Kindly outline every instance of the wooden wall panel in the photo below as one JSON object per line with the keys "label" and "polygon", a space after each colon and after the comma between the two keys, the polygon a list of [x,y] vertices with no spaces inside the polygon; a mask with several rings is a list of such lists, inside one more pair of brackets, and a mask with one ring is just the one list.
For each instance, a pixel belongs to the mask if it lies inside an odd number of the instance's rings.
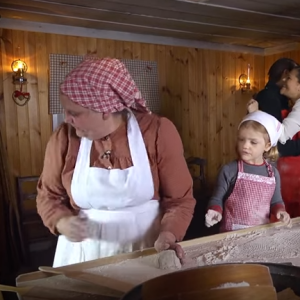
{"label": "wooden wall panel", "polygon": [[[207,175],[210,183],[214,181],[220,167],[225,163],[235,158],[235,138],[237,125],[246,111],[245,105],[252,94],[241,94],[238,84],[239,74],[247,72],[247,63],[251,64],[251,77],[254,86],[258,89],[264,88],[265,79],[264,57],[251,54],[247,54],[198,49],[107,40],[51,34],[18,31],[3,29],[1,33],[1,50],[0,63],[3,71],[0,75],[3,79],[0,89],[1,95],[1,128],[4,132],[10,162],[14,176],[20,176],[39,175],[42,169],[43,157],[48,139],[51,133],[51,117],[48,113],[48,86],[49,54],[54,53],[80,55],[95,53],[100,56],[108,56],[122,58],[149,60],[154,60],[158,62],[159,72],[160,94],[162,101],[162,113],[174,122],[182,138],[186,156],[198,156],[208,159]],[[28,81],[27,89],[31,94],[31,99],[26,107],[17,107],[12,100],[11,96],[14,87],[11,82],[11,74],[10,65],[13,60],[18,58],[25,59],[28,65],[27,77]]]}
{"label": "wooden wall panel", "polygon": [[300,49],[298,50],[296,50],[279,53],[265,56],[265,70],[266,78],[265,76],[266,83],[268,79],[267,74],[269,69],[274,62],[278,59],[283,57],[290,58],[294,60],[299,64],[300,64]]}

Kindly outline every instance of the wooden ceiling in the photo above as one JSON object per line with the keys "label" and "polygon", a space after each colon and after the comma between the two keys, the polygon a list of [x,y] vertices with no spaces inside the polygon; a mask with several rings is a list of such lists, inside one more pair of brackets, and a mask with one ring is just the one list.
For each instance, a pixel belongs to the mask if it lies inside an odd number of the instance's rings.
{"label": "wooden ceiling", "polygon": [[185,39],[262,48],[276,47],[291,43],[300,42],[300,4],[299,0],[189,0],[54,0],[50,1],[44,0],[0,0],[0,13],[2,18],[7,18],[64,25],[76,26],[95,29],[111,30],[170,37]]}

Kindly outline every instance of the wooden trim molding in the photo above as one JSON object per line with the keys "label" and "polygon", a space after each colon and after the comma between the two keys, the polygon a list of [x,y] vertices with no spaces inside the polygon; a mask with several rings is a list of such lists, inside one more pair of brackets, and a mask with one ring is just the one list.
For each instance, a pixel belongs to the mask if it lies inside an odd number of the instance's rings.
{"label": "wooden trim molding", "polygon": [[62,34],[72,36],[76,36],[106,39],[153,44],[166,45],[184,47],[225,51],[248,53],[259,55],[264,55],[264,49],[262,48],[245,46],[206,42],[168,37],[152,35],[148,35],[125,32],[94,29],[71,26],[28,21],[6,18],[0,18],[0,28],[18,30],[38,32],[57,34]]}

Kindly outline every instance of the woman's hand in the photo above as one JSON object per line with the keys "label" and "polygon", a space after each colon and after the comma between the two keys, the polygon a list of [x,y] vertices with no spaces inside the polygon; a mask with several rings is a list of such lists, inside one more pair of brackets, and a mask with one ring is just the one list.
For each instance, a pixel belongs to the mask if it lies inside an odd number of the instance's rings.
{"label": "woman's hand", "polygon": [[257,101],[253,99],[251,99],[247,104],[247,109],[248,113],[251,113],[259,110],[259,106]]}
{"label": "woman's hand", "polygon": [[179,244],[176,243],[176,237],[170,232],[165,231],[160,233],[158,238],[155,243],[154,246],[157,252],[160,252],[166,250],[174,250],[176,254],[179,259],[183,259],[185,255],[185,254],[182,248]]}
{"label": "woman's hand", "polygon": [[67,216],[69,217],[64,217],[60,219],[57,223],[56,228],[60,234],[64,235],[69,241],[74,242],[80,242],[87,238],[88,238],[87,222],[87,218],[86,217],[78,216]]}

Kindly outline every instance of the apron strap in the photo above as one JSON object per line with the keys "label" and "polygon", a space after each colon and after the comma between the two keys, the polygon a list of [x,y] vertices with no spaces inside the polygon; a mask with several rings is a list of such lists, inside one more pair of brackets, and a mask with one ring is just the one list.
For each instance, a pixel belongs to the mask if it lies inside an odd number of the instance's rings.
{"label": "apron strap", "polygon": [[238,172],[244,172],[243,167],[243,162],[244,161],[240,160],[238,162]]}
{"label": "apron strap", "polygon": [[274,177],[275,176],[274,173],[272,165],[270,164],[265,160],[265,162],[267,169],[269,177]]}

